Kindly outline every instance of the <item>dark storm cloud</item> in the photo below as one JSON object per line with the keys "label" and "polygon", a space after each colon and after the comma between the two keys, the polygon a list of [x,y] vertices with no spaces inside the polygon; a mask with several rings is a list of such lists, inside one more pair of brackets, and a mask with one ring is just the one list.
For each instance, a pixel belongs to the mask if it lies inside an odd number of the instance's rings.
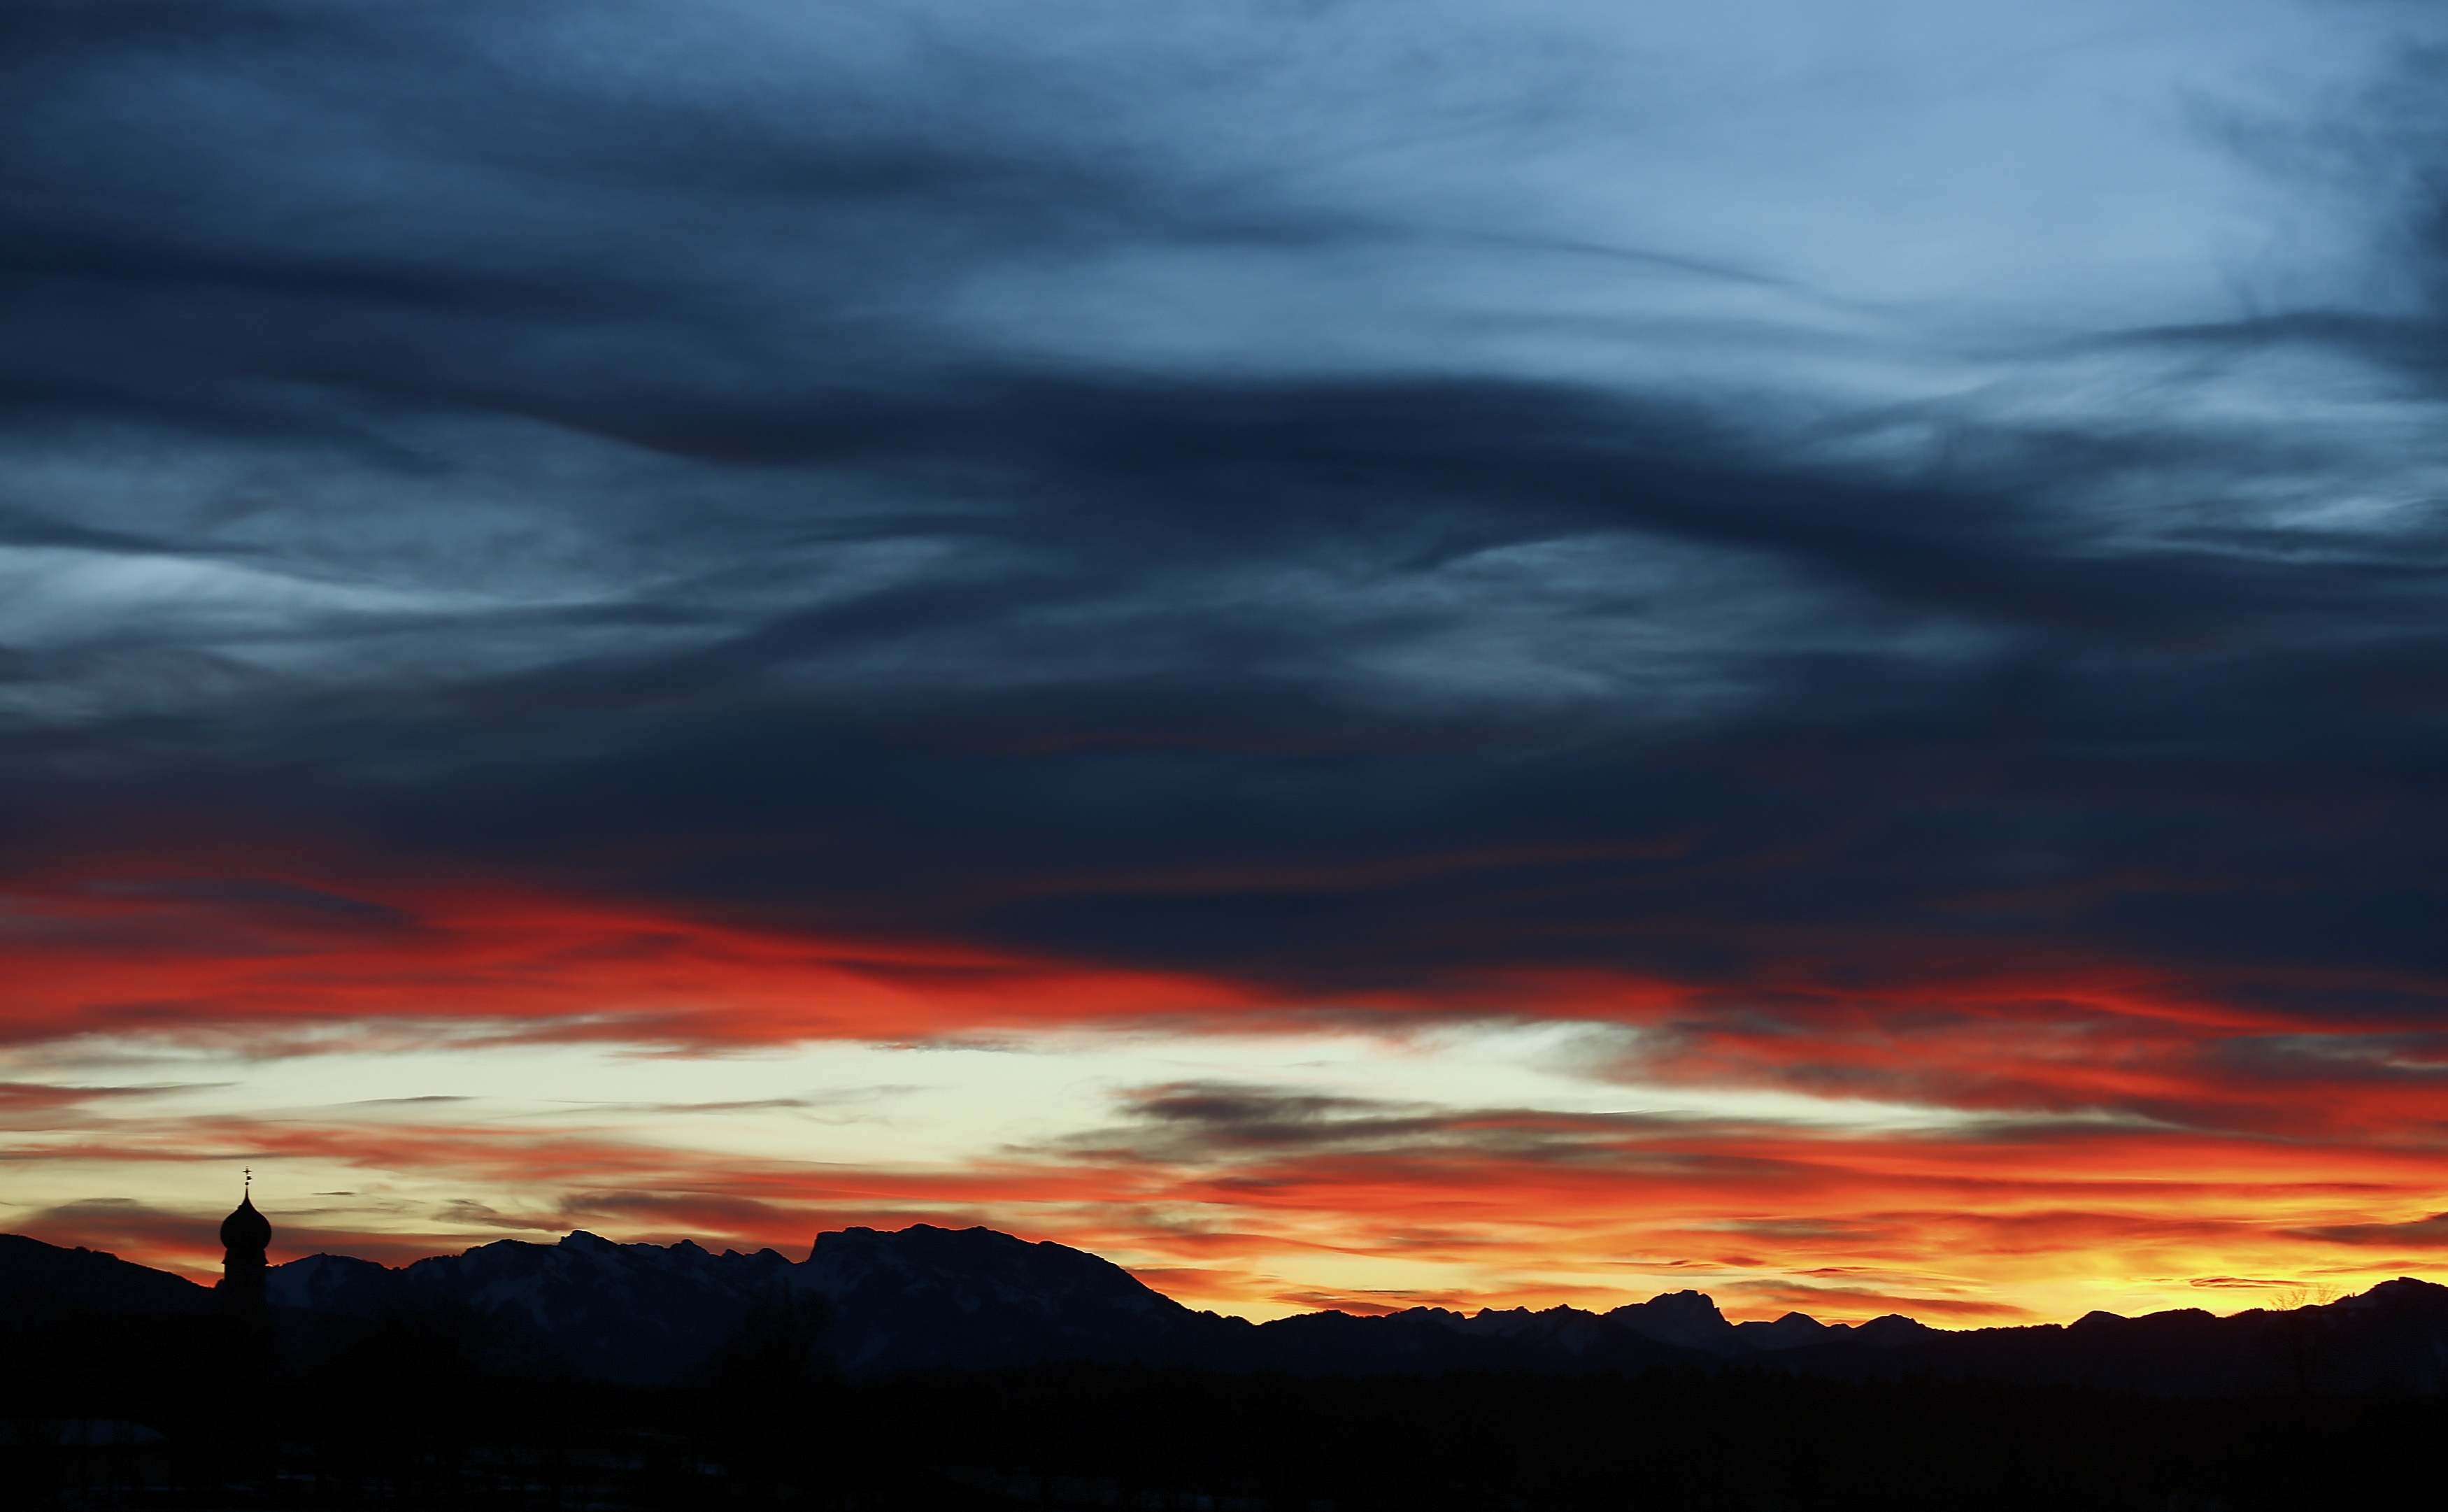
{"label": "dark storm cloud", "polygon": [[[10,122],[0,133],[0,712],[9,724],[8,862],[27,892],[55,886],[293,939],[407,929],[386,880],[512,879],[791,930],[967,944],[1250,980],[1300,1004],[1408,992],[1482,1011],[1530,1003],[1524,973],[1617,972],[1787,1024],[1839,1000],[1903,1021],[1966,983],[2143,975],[2227,1004],[2311,1018],[2429,1023],[2448,976],[2440,917],[2447,642],[2438,122],[2384,89],[2357,108],[2394,303],[2128,319],[2033,339],[1978,330],[2014,376],[1838,400],[1797,373],[1960,360],[1750,259],[1598,242],[1515,182],[1628,130],[1571,50],[1430,29],[1406,52],[1367,8],[1232,11],[1178,34],[1090,10],[1070,29],[1001,13],[537,8],[25,5],[0,19]],[[73,926],[20,909],[0,931]],[[1638,360],[1714,374],[1659,382]]]}

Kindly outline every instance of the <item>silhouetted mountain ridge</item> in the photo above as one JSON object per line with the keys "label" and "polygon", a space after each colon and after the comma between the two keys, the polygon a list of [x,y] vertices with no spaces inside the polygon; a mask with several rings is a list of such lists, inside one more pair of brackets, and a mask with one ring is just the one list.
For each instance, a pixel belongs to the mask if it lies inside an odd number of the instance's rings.
{"label": "silhouetted mountain ridge", "polygon": [[212,1308],[212,1293],[177,1275],[126,1261],[105,1252],[53,1246],[21,1235],[0,1234],[0,1305],[10,1309],[63,1305],[87,1311],[124,1313],[201,1313]]}
{"label": "silhouetted mountain ridge", "polygon": [[[978,1228],[957,1232],[920,1224],[892,1234],[859,1227],[820,1235],[806,1260],[679,1244],[619,1244],[581,1231],[549,1245],[509,1239],[397,1268],[324,1254],[271,1268],[266,1295],[289,1317],[369,1317],[447,1307],[482,1312],[501,1334],[583,1376],[635,1384],[679,1380],[708,1358],[756,1303],[785,1295],[823,1298],[832,1321],[825,1339],[837,1368],[855,1377],[1080,1361],[1317,1375],[1430,1375],[1463,1370],[1576,1373],[1734,1366],[1851,1380],[1913,1376],[2093,1384],[2177,1396],[2275,1389],[2438,1391],[2448,1385],[2448,1287],[2405,1277],[2324,1306],[2220,1317],[2193,1308],[2129,1318],[2095,1311],[2071,1325],[1947,1330],[1895,1314],[1849,1327],[1791,1313],[1772,1322],[1730,1323],[1706,1294],[1686,1290],[1597,1313],[1569,1307],[1458,1311],[1425,1307],[1369,1317],[1325,1311],[1258,1324],[1185,1308],[1097,1254]],[[210,1307],[207,1288],[105,1254],[0,1236],[0,1296],[22,1308],[46,1298],[95,1311],[177,1312]]]}

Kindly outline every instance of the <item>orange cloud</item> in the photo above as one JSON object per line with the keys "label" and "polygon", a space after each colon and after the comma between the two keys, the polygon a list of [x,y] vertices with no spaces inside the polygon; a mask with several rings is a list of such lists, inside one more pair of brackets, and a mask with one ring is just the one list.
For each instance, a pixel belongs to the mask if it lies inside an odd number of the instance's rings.
{"label": "orange cloud", "polygon": [[[154,1160],[182,1173],[198,1161],[329,1162],[379,1172],[447,1171],[461,1197],[410,1212],[300,1199],[275,1215],[284,1254],[327,1247],[395,1261],[505,1237],[546,1240],[567,1230],[798,1254],[828,1227],[982,1223],[1113,1254],[1193,1304],[1268,1314],[1304,1306],[1607,1306],[1685,1284],[1714,1292],[1732,1315],[1770,1317],[1795,1308],[1835,1320],[1903,1311],[1936,1321],[2063,1320],[2095,1306],[2186,1305],[2221,1277],[2318,1277],[2361,1283],[2448,1264],[2448,1233],[2436,1224],[2437,1164],[2419,1153],[2112,1129],[2036,1129],[1980,1139],[1805,1131],[1769,1125],[1468,1110],[1444,1115],[1350,1105],[1304,1145],[1155,1139],[1020,1150],[956,1167],[822,1165],[780,1158],[707,1159],[605,1130],[540,1138],[533,1129],[436,1119],[415,1126],[174,1119],[47,1150],[51,1162]],[[84,1203],[37,1214],[25,1230],[56,1242],[103,1243],[208,1274],[217,1211]],[[2401,1213],[2408,1218],[2376,1247],[2368,1215]]]}
{"label": "orange cloud", "polygon": [[379,1034],[386,1025],[456,1024],[499,1037],[712,1044],[838,1038],[892,1040],[1063,1023],[1211,1014],[1258,1004],[1246,989],[1174,973],[1121,971],[961,947],[828,939],[505,890],[339,892],[302,882],[236,884],[174,874],[56,885],[2,898],[11,928],[0,937],[0,962],[21,986],[0,1002],[0,1034],[22,1043],[93,1031],[277,1036],[319,1027]]}
{"label": "orange cloud", "polygon": [[[981,1222],[1118,1254],[1202,1304],[1277,1311],[1309,1298],[1369,1308],[1437,1302],[1601,1305],[1686,1275],[1750,1316],[1799,1307],[1981,1319],[2058,1315],[2083,1296],[2179,1298],[2218,1277],[2375,1277],[2448,1263],[2436,1143],[2448,1045],[2378,1013],[2292,1011],[2152,973],[1938,962],[1879,983],[1838,983],[1802,959],[1747,988],[1588,972],[1464,972],[1394,991],[1306,998],[1277,983],[1133,968],[941,942],[825,938],[776,926],[489,886],[342,887],[315,871],[255,865],[242,882],[205,868],[16,878],[0,910],[0,1031],[23,1046],[97,1030],[236,1040],[267,1050],[380,1044],[388,1035],[607,1041],[677,1055],[827,1037],[889,1041],[1160,1023],[1183,1028],[1501,1014],[1623,1026],[1580,1068],[1602,1083],[1764,1089],[1940,1111],[1918,1133],[1507,1108],[1413,1107],[1191,1084],[1145,1089],[1102,1130],[1040,1147],[988,1152],[956,1169],[733,1159],[717,1171],[619,1125],[560,1136],[452,1120],[447,1108],[385,1124],[148,1118],[142,1087],[0,1083],[25,1159],[53,1167],[281,1158],[455,1174],[465,1196],[407,1213],[340,1203],[288,1217],[283,1238],[392,1258],[570,1229],[799,1253],[824,1226]],[[117,1244],[207,1273],[206,1212],[154,1205],[66,1204],[24,1220],[39,1237]]]}

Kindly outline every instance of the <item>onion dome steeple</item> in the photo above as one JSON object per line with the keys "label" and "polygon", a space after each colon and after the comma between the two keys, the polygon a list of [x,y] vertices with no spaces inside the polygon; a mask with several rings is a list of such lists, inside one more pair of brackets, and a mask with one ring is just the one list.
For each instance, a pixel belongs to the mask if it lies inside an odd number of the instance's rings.
{"label": "onion dome steeple", "polygon": [[220,1237],[225,1251],[223,1278],[220,1288],[224,1307],[257,1311],[263,1307],[267,1251],[272,1232],[269,1222],[251,1203],[251,1173],[249,1169],[240,1205],[220,1223]]}
{"label": "onion dome steeple", "polygon": [[269,1221],[251,1205],[251,1192],[242,1197],[241,1204],[221,1222],[219,1236],[225,1250],[249,1250],[261,1251],[267,1249],[271,1235]]}

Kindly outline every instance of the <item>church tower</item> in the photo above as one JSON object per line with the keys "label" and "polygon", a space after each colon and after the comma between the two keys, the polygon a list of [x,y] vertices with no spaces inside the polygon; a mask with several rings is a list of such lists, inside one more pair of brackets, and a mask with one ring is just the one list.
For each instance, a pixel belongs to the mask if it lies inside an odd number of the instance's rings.
{"label": "church tower", "polygon": [[220,1223],[220,1237],[225,1251],[223,1276],[219,1288],[222,1309],[235,1312],[260,1314],[265,1307],[266,1254],[271,1236],[270,1224],[251,1203],[251,1170],[240,1205]]}

